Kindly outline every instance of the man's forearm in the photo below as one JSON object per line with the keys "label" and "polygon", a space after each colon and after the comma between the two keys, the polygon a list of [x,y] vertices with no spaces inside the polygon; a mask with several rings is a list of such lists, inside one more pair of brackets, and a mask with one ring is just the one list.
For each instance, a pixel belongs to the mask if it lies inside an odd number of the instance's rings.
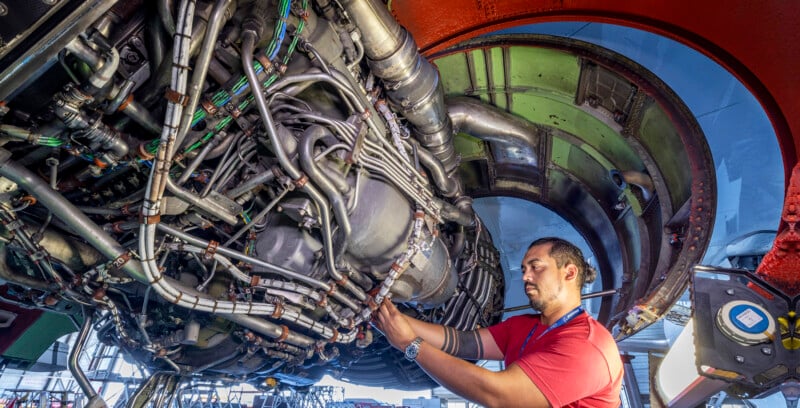
{"label": "man's forearm", "polygon": [[441,350],[444,343],[445,333],[445,326],[426,322],[406,316],[404,317],[409,323],[416,334],[429,344]]}
{"label": "man's forearm", "polygon": [[432,346],[437,348],[447,353],[460,358],[474,360],[479,360],[484,358],[484,348],[478,331],[460,331],[451,327],[424,322],[413,318],[407,318],[410,324],[416,333]]}
{"label": "man's forearm", "polygon": [[519,368],[513,365],[512,370],[502,372],[494,372],[449,355],[438,349],[434,345],[423,342],[416,360],[420,367],[430,375],[438,383],[461,397],[488,407],[545,407],[549,405],[541,392]]}
{"label": "man's forearm", "polygon": [[444,341],[441,349],[445,352],[460,358],[475,360],[479,360],[484,358],[484,348],[479,334],[477,330],[468,332],[456,330],[455,328],[444,326]]}
{"label": "man's forearm", "polygon": [[[488,405],[484,397],[487,391],[482,389],[486,385],[485,376],[491,374],[485,369],[449,355],[438,349],[434,345],[423,342],[416,362],[438,383],[452,392],[469,400],[484,405]],[[487,371],[480,376],[471,372],[475,369]]]}

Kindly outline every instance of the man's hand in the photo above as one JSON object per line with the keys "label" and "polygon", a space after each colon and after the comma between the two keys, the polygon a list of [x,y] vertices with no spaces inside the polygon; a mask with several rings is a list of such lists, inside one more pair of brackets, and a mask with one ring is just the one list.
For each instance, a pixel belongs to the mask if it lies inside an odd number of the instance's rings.
{"label": "man's hand", "polygon": [[388,298],[383,301],[381,306],[378,310],[375,319],[376,324],[379,330],[382,331],[392,346],[402,351],[417,337],[417,335],[405,317]]}

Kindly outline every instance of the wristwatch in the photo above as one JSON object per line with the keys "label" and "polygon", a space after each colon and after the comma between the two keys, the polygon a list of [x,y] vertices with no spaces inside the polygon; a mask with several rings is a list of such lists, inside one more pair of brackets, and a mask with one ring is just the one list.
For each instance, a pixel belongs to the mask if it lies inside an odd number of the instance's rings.
{"label": "wristwatch", "polygon": [[415,361],[418,355],[420,348],[420,346],[423,340],[421,337],[416,337],[405,349],[405,358],[411,361]]}

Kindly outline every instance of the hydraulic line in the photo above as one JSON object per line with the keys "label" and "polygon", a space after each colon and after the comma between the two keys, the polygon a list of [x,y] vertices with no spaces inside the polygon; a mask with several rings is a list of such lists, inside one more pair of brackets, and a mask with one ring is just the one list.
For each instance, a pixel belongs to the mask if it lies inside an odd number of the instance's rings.
{"label": "hydraulic line", "polygon": [[246,226],[242,228],[229,238],[222,246],[224,247],[228,247],[237,240],[254,226],[268,214],[289,191],[288,189],[284,189],[263,209],[254,217],[250,221]]}
{"label": "hydraulic line", "polygon": [[92,386],[85,374],[79,365],[79,357],[88,339],[89,334],[91,330],[93,318],[93,310],[89,310],[85,307],[82,307],[83,317],[83,322],[74,346],[71,351],[68,360],[69,369],[81,389],[89,400],[88,407],[106,407],[105,401],[99,396],[97,392]]}
{"label": "hydraulic line", "polygon": [[[317,166],[313,156],[313,148],[315,143],[321,138],[332,135],[328,130],[320,126],[316,125],[307,129],[304,133],[299,146],[299,152],[300,162],[304,170],[308,176],[324,193],[328,198],[336,216],[341,236],[339,241],[343,243],[347,242],[351,232],[351,228],[349,216],[347,212],[346,203],[335,186]],[[344,251],[344,245],[343,244],[338,255],[341,255]]]}
{"label": "hydraulic line", "polygon": [[[323,239],[326,254],[326,261],[329,273],[334,280],[354,295],[358,300],[363,301],[367,299],[367,295],[359,288],[351,282],[345,279],[335,266],[335,258],[331,234],[330,217],[326,200],[314,187],[304,182],[301,186],[317,204],[322,221]],[[255,101],[273,147],[274,152],[278,158],[283,168],[291,178],[297,182],[304,177],[286,155],[278,138],[277,130],[263,93],[259,92],[254,92]],[[258,89],[258,79],[252,64],[255,36],[253,32],[246,31],[243,35],[242,56],[243,67],[253,89]]]}
{"label": "hydraulic line", "polygon": [[[330,292],[333,287],[326,283],[303,274],[295,272],[250,256],[244,254],[240,252],[223,247],[218,247],[216,250],[219,254],[264,268],[268,271],[290,279],[306,283],[323,291]],[[158,229],[165,233],[172,235],[193,245],[205,248],[209,247],[209,242],[186,233],[160,222]],[[332,297],[354,310],[358,310],[360,307],[344,294],[339,291],[333,291]]]}
{"label": "hydraulic line", "polygon": [[[230,90],[220,90],[212,97],[210,101],[217,110],[232,103],[240,112],[246,112],[254,100],[253,94],[247,94],[252,91],[248,79],[243,76],[233,83]],[[305,20],[298,20],[294,37],[287,49],[286,54],[282,61],[283,66],[288,63],[295,51],[301,34],[305,25]],[[190,126],[194,126],[207,117],[208,113],[205,108],[199,108],[194,111]],[[267,49],[273,49],[273,44],[279,44],[274,49],[280,50],[279,36],[282,43],[281,31],[276,31]],[[278,74],[271,70],[262,84],[264,88],[271,84],[278,78]],[[263,67],[259,61],[253,61],[254,69],[258,75],[265,72],[271,67]],[[225,125],[216,125],[215,130],[223,130],[232,120],[232,116],[226,116],[219,122]],[[196,142],[187,147],[184,153],[191,151],[199,146]],[[206,142],[210,137],[210,131],[201,139]],[[303,10],[307,9],[307,0],[302,1]],[[283,0],[281,4],[286,3],[286,10],[289,10],[288,4],[288,0]],[[153,152],[154,146],[150,146]],[[285,28],[282,33],[285,34]]]}
{"label": "hydraulic line", "polygon": [[193,66],[193,73],[190,84],[188,88],[188,102],[183,111],[183,116],[180,123],[175,142],[176,148],[180,147],[192,123],[193,114],[198,104],[206,79],[210,62],[212,58],[219,33],[225,23],[225,18],[230,16],[226,14],[233,0],[217,0],[210,16],[200,53]]}

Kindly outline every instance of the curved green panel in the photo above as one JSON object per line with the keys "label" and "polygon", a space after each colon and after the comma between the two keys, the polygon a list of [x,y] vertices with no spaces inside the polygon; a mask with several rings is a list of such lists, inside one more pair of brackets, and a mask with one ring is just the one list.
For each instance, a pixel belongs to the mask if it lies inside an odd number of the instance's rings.
{"label": "curved green panel", "polygon": [[[643,166],[639,158],[621,136],[604,122],[576,106],[569,101],[557,99],[553,97],[545,97],[538,94],[515,94],[513,98],[515,109],[514,113],[534,123],[558,129],[575,137],[582,142],[580,146],[587,145],[593,146],[589,153],[597,155],[596,159],[601,162],[610,166],[624,170],[641,170]],[[602,151],[604,156],[600,157],[598,151]]]}
{"label": "curved green panel", "polygon": [[[576,143],[609,170],[613,168],[641,171],[645,168],[639,157],[619,134],[619,129],[614,129],[588,109],[575,105],[575,99],[581,73],[581,66],[578,56],[561,51],[547,48],[523,46],[505,46],[501,47],[481,48],[440,57],[435,62],[439,68],[445,93],[449,95],[472,95],[541,126],[555,128],[574,136],[584,143]],[[465,159],[484,152],[470,143],[457,143],[457,149]]]}
{"label": "curved green panel", "polygon": [[669,116],[657,104],[651,104],[644,109],[640,126],[638,130],[638,135],[649,152],[657,163],[670,164],[659,167],[669,189],[673,209],[680,208],[686,200],[691,197],[691,166],[685,153],[680,137]]}
{"label": "curved green panel", "polygon": [[511,88],[515,93],[521,89],[535,89],[541,92],[566,95],[574,99],[580,76],[580,66],[578,58],[574,55],[553,49],[516,46],[508,48],[511,59],[511,76],[510,81]]}
{"label": "curved green panel", "polygon": [[577,57],[564,52],[550,49],[518,46],[483,48],[462,53],[458,53],[439,58],[435,62],[439,69],[446,95],[469,95],[479,97],[482,101],[491,103],[503,109],[515,111],[513,104],[509,109],[507,95],[523,92],[532,92],[550,95],[558,95],[573,101],[580,77],[580,65]]}

